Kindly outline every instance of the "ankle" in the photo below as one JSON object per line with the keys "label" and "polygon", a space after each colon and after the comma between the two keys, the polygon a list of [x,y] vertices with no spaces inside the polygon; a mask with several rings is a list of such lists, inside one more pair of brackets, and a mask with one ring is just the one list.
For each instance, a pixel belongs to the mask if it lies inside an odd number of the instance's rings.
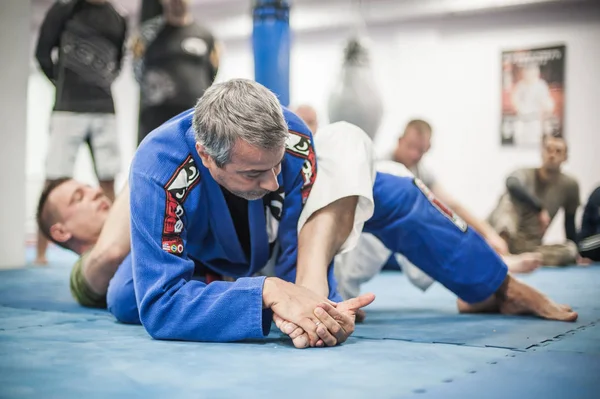
{"label": "ankle", "polygon": [[507,298],[507,293],[509,289],[509,284],[510,286],[513,281],[513,279],[510,274],[507,274],[504,280],[500,286],[496,291],[494,295],[498,300],[503,301]]}

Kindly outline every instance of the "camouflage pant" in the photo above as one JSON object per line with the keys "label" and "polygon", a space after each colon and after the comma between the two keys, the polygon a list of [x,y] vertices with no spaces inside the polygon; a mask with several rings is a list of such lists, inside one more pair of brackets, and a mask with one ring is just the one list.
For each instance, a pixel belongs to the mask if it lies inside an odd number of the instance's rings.
{"label": "camouflage pant", "polygon": [[106,295],[99,295],[92,290],[86,280],[83,274],[83,265],[88,253],[85,253],[79,257],[72,269],[70,279],[70,289],[72,295],[80,305],[87,307],[100,308],[107,308]]}
{"label": "camouflage pant", "polygon": [[488,221],[495,231],[506,239],[509,247],[509,251],[514,254],[520,254],[526,252],[537,252],[542,254],[543,260],[543,264],[547,266],[565,266],[575,264],[578,252],[577,246],[574,242],[567,240],[564,244],[542,245],[542,236],[541,232],[537,235],[524,232],[519,227],[521,222],[518,210],[508,196],[503,196],[497,206],[488,219]]}

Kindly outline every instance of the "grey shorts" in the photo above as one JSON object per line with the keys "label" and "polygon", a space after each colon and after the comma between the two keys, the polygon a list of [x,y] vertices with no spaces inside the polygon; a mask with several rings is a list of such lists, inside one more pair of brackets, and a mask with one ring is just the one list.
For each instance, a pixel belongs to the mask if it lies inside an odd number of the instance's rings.
{"label": "grey shorts", "polygon": [[77,113],[61,111],[54,111],[51,117],[50,135],[46,163],[46,175],[49,180],[57,179],[63,177],[72,177],[75,163],[79,149],[83,144],[87,144],[91,152],[95,170],[98,180],[103,181],[113,180],[121,168],[121,156],[116,125],[116,118],[114,114],[98,113]]}

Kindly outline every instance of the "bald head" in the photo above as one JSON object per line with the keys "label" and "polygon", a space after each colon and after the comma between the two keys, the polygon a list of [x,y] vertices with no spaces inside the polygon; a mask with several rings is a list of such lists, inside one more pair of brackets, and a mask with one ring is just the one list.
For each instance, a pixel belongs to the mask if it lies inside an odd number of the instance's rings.
{"label": "bald head", "polygon": [[318,128],[318,120],[316,111],[313,107],[309,105],[304,104],[295,108],[294,112],[305,122],[313,134],[314,135]]}

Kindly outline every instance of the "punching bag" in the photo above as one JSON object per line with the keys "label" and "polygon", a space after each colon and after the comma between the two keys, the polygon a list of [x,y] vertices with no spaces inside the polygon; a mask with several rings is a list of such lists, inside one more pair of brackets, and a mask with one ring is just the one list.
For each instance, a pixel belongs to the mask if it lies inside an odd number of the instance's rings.
{"label": "punching bag", "polygon": [[349,40],[345,49],[342,69],[338,81],[334,87],[328,101],[329,122],[345,121],[361,127],[373,140],[376,134],[382,119],[383,111],[382,99],[373,79],[368,49],[363,44],[358,37],[354,37]]}
{"label": "punching bag", "polygon": [[290,33],[289,26],[289,2],[285,0],[255,0],[253,8],[253,44],[255,71],[255,80],[275,93],[282,105],[289,106]]}

